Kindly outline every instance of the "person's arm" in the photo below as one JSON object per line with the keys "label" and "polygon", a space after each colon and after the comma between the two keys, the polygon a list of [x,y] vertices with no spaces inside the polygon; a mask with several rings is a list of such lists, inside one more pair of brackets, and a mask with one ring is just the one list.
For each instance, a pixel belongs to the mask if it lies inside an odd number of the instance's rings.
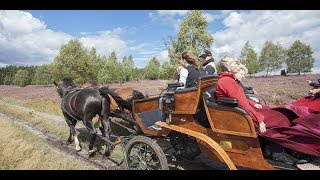
{"label": "person's arm", "polygon": [[315,87],[316,83],[312,81],[308,80],[307,79],[308,84],[313,87]]}
{"label": "person's arm", "polygon": [[180,73],[179,82],[181,82],[185,85],[183,87],[179,87],[176,89],[181,89],[185,88],[186,84],[186,82],[188,75],[188,70],[186,68],[182,68]]}

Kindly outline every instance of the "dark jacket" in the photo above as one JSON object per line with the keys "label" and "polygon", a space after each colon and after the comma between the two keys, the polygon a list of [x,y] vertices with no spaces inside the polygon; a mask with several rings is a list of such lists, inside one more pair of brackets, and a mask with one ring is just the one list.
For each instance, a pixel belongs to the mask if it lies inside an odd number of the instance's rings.
{"label": "dark jacket", "polygon": [[215,71],[216,71],[214,67],[210,65],[207,65],[211,62],[214,62],[214,59],[212,58],[202,64],[203,69],[205,72],[205,74],[210,74],[210,75],[215,73]]}
{"label": "dark jacket", "polygon": [[186,80],[186,83],[185,88],[192,87],[193,87],[197,86],[200,74],[198,70],[194,67],[196,66],[190,65],[187,67],[186,68],[188,71],[188,76]]}

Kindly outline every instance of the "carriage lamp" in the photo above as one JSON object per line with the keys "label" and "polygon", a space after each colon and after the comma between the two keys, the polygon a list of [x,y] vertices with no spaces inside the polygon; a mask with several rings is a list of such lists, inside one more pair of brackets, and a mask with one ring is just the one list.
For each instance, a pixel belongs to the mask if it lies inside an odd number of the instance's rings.
{"label": "carriage lamp", "polygon": [[164,94],[163,99],[163,103],[168,109],[169,118],[167,120],[166,118],[166,123],[170,124],[171,123],[171,119],[172,115],[174,112],[174,105],[175,101],[174,94],[173,92],[166,92],[168,93]]}

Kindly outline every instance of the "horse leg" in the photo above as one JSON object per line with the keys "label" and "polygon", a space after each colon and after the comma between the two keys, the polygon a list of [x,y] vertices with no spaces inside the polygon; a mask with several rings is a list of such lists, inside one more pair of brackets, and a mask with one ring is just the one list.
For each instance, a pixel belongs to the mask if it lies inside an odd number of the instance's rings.
{"label": "horse leg", "polygon": [[69,137],[67,141],[67,144],[71,144],[74,140],[75,142],[77,152],[81,150],[81,146],[79,141],[77,137],[75,126],[77,122],[77,121],[71,118],[69,118],[65,113],[64,115],[65,119],[69,127]]}
{"label": "horse leg", "polygon": [[[107,139],[111,140],[110,137],[111,130],[110,123],[110,119],[107,115],[107,118],[105,115],[102,119],[101,117],[101,122],[102,126],[101,130],[103,130],[100,132],[104,133],[104,135]],[[107,143],[106,146],[105,155],[108,156],[109,156],[111,152],[110,152],[112,148],[111,149],[111,144]]]}
{"label": "horse leg", "polygon": [[75,146],[76,144],[76,149],[77,151],[81,151],[82,148],[78,139],[75,127],[76,123],[76,121],[72,127],[71,125],[71,130],[70,128],[73,138],[74,136]]}
{"label": "horse leg", "polygon": [[89,131],[91,135],[89,143],[89,154],[92,154],[94,152],[93,147],[96,139],[96,135],[97,137],[96,131],[92,123],[92,119],[93,117],[89,118],[84,118],[84,121],[85,125]]}

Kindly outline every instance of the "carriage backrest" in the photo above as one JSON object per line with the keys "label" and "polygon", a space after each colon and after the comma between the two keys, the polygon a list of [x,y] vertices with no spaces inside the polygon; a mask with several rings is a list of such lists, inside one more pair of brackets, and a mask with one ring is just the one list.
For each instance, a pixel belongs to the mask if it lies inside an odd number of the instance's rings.
{"label": "carriage backrest", "polygon": [[203,93],[203,98],[207,115],[211,128],[215,132],[250,137],[256,137],[257,135],[252,119],[246,111],[238,106],[237,100],[233,98],[227,98],[217,99],[215,95],[215,88],[211,88],[213,89],[208,90]]}
{"label": "carriage backrest", "polygon": [[174,114],[196,114],[198,108],[202,100],[202,93],[210,88],[215,87],[218,79],[218,75],[204,75],[199,77],[199,82],[197,87],[185,88],[186,89],[176,90],[174,92],[175,103]]}

